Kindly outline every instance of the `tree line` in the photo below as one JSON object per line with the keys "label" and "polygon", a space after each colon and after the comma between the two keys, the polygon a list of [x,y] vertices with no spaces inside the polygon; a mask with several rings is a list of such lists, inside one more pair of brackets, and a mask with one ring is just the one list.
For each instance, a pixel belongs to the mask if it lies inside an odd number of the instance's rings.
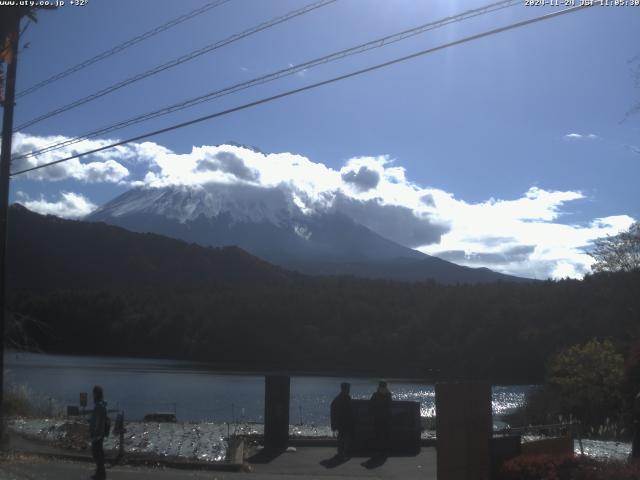
{"label": "tree line", "polygon": [[150,234],[140,234],[104,224],[65,220],[33,213],[16,205],[10,209],[8,276],[9,340],[14,344],[56,353],[157,357],[212,362],[220,366],[248,370],[285,369],[289,371],[344,372],[428,379],[488,379],[495,383],[537,383],[543,380],[546,360],[566,348],[595,339],[610,339],[617,351],[625,355],[631,342],[640,337],[640,228],[636,223],[625,234],[601,240],[593,251],[598,273],[581,280],[463,285],[441,285],[431,282],[407,283],[346,277],[309,277],[277,268],[235,247],[209,248]]}
{"label": "tree line", "polygon": [[633,339],[640,338],[640,270],[628,272],[604,273],[588,276],[583,280],[444,286],[429,282],[413,284],[346,277],[325,278],[299,277],[297,282],[219,282],[213,285],[178,287],[149,286],[118,288],[23,290],[10,293],[9,308],[20,321],[21,331],[45,351],[58,353],[156,357],[210,362],[223,366],[250,370],[283,369],[298,371],[371,373],[429,379],[488,379],[495,383],[537,383],[543,379],[547,359],[567,347],[596,338],[609,338],[620,352],[626,352]]}

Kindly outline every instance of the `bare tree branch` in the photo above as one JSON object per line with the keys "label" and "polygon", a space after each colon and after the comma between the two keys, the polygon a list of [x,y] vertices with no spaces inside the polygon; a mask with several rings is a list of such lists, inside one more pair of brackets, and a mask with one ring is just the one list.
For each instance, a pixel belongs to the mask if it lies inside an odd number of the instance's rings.
{"label": "bare tree branch", "polygon": [[592,267],[593,272],[617,271],[629,271],[640,269],[640,223],[636,222],[628,230],[617,235],[596,240],[594,249],[588,254],[596,260]]}

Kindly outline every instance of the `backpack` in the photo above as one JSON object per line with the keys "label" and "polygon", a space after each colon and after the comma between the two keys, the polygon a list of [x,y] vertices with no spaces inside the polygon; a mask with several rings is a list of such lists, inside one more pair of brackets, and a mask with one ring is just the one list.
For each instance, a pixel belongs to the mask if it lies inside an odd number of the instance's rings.
{"label": "backpack", "polygon": [[107,416],[105,416],[104,433],[104,437],[108,437],[110,433],[111,429],[111,421],[109,417]]}

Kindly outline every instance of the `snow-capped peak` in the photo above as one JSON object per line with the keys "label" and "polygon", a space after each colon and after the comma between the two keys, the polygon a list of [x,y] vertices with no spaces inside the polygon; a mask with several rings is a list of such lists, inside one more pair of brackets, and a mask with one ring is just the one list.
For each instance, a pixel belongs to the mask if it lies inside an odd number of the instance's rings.
{"label": "snow-capped peak", "polygon": [[267,222],[278,225],[284,220],[303,215],[298,206],[279,189],[269,189],[247,185],[210,184],[202,186],[176,186],[160,188],[136,188],[122,195],[93,212],[92,217],[111,217],[115,218],[133,214],[153,214],[184,223],[202,216],[210,219],[226,213],[234,222],[251,222],[256,223]]}

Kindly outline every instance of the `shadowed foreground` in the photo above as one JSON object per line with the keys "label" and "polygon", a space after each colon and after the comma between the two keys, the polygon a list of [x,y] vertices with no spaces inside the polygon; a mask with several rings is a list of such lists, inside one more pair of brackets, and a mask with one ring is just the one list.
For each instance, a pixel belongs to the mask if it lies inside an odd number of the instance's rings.
{"label": "shadowed foreground", "polygon": [[[122,466],[115,466],[107,470],[107,477],[114,480],[189,479],[232,479],[236,480],[251,479],[255,480],[283,478],[294,479],[318,478],[335,479],[342,478],[365,479],[369,478],[386,479],[393,478],[431,480],[436,480],[436,448],[423,448],[419,455],[411,457],[390,457],[385,461],[363,457],[355,457],[345,461],[335,461],[335,449],[327,447],[301,447],[295,452],[282,454],[265,463],[256,463],[251,465],[251,473],[236,473]],[[0,480],[70,480],[87,478],[92,471],[93,466],[87,462],[74,462],[44,459],[37,457],[17,456],[3,461],[0,465]]]}

